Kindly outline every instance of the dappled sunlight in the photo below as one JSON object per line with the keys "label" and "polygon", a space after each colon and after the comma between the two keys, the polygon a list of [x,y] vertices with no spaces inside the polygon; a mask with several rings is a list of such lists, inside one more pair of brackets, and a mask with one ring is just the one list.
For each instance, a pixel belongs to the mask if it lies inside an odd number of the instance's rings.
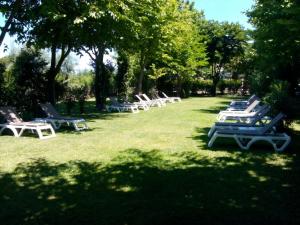
{"label": "dappled sunlight", "polygon": [[[0,219],[8,224],[33,224],[37,222],[43,224],[46,220],[48,224],[139,224],[142,219],[143,224],[166,224],[166,221],[176,224],[183,224],[185,220],[193,224],[211,224],[211,215],[215,215],[214,224],[237,224],[234,216],[239,215],[239,219],[248,219],[255,216],[251,224],[261,224],[266,221],[274,223],[283,217],[286,225],[297,221],[296,215],[297,211],[281,203],[300,197],[298,191],[299,179],[299,165],[295,165],[291,159],[287,164],[294,169],[286,177],[281,164],[274,165],[268,164],[265,155],[259,155],[235,153],[223,153],[215,157],[202,155],[188,151],[169,155],[157,150],[145,151],[137,149],[129,149],[124,151],[107,163],[93,163],[81,161],[75,161],[64,163],[55,163],[43,159],[33,160],[28,163],[19,164],[14,171],[1,174],[0,183],[1,187],[0,194],[1,207],[0,212]],[[274,210],[281,211],[279,215]]]}

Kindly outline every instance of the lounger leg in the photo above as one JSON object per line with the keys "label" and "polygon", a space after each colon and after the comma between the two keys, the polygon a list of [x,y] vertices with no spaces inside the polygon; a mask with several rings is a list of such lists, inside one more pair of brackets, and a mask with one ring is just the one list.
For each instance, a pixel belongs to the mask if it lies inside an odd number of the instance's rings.
{"label": "lounger leg", "polygon": [[[279,152],[284,151],[285,148],[290,144],[291,140],[290,136],[289,136],[285,134],[284,133],[284,137],[280,140],[277,141],[279,141],[283,141],[283,143],[280,147],[280,142],[278,143],[276,143],[276,141],[273,141],[273,146],[275,150],[275,151]],[[279,147],[278,145],[279,143]]]}
{"label": "lounger leg", "polygon": [[19,131],[18,137],[20,137],[22,135],[26,128],[21,128],[20,133]]}
{"label": "lounger leg", "polygon": [[209,148],[213,146],[214,143],[218,136],[218,134],[219,133],[215,132],[209,142],[208,145]]}
{"label": "lounger leg", "polygon": [[216,130],[216,126],[214,125],[213,125],[208,133],[208,137],[210,138],[215,131]]}
{"label": "lounger leg", "polygon": [[[51,138],[56,136],[55,133],[54,128],[53,130],[52,126],[48,127],[43,129],[44,128],[37,128],[36,130],[39,137],[39,139],[46,139]],[[45,136],[43,135],[42,130],[50,130],[50,133],[52,134]]]}
{"label": "lounger leg", "polygon": [[9,126],[5,126],[7,127],[3,127],[0,131],[0,134],[2,134],[2,133],[6,128],[12,131],[14,136],[17,137],[19,137],[19,134],[16,128]]}
{"label": "lounger leg", "polygon": [[248,150],[252,144],[253,143],[258,140],[254,139],[256,138],[245,138],[237,137],[235,134],[234,138],[237,143],[241,149],[246,150]]}

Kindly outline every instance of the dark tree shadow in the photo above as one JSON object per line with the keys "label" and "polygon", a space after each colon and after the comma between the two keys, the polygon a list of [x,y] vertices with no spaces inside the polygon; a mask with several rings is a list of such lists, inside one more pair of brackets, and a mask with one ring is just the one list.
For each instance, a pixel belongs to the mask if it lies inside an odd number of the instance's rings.
{"label": "dark tree shadow", "polygon": [[292,156],[283,164],[272,163],[273,154],[265,155],[233,153],[229,156],[211,158],[201,155],[196,152],[184,152],[166,156],[159,149],[147,152],[135,149],[130,149],[123,152],[108,164],[94,163],[78,161],[61,164],[48,161],[44,159],[38,159],[28,163],[21,164],[13,171],[9,173],[2,173],[0,177],[0,220],[2,225],[29,224],[90,224],[97,224],[101,225],[120,224],[136,225],[145,224],[153,225],[158,224],[231,224],[299,224],[300,220],[299,193],[299,160],[298,156]]}

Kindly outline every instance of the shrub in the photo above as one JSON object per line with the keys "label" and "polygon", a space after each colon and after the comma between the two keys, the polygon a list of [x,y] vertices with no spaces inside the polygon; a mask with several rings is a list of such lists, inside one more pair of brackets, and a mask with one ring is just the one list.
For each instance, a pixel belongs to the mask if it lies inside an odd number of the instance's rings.
{"label": "shrub", "polygon": [[199,79],[195,79],[193,82],[193,90],[196,92],[200,91],[201,92],[204,94],[206,94],[210,93],[213,86],[213,84],[212,80],[205,80]]}
{"label": "shrub", "polygon": [[67,85],[65,91],[64,98],[63,98],[66,103],[67,108],[67,112],[70,114],[72,110],[75,106],[77,101],[79,105],[79,109],[80,113],[84,113],[84,109],[85,103],[87,98],[92,95],[92,93],[93,79],[92,74],[86,73],[88,74],[80,75],[74,75],[69,79],[67,81]]}
{"label": "shrub", "polygon": [[289,95],[289,84],[287,81],[275,80],[271,83],[271,84],[269,88],[269,93],[267,93],[263,100],[271,106],[272,110],[272,114],[275,115],[280,112],[282,112],[287,115],[286,121],[287,125],[291,124],[294,114],[292,99]]}
{"label": "shrub", "polygon": [[217,87],[221,93],[223,95],[226,88],[226,83],[227,85],[226,80],[221,79],[218,83],[217,86]]}

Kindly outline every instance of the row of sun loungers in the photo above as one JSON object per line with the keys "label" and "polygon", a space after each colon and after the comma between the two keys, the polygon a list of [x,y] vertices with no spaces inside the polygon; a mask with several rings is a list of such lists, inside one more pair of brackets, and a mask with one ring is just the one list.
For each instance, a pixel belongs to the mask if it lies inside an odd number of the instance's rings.
{"label": "row of sun loungers", "polygon": [[227,109],[219,113],[217,117],[218,122],[213,125],[208,133],[209,141],[208,146],[212,147],[218,137],[227,138],[233,138],[242,150],[248,150],[254,142],[265,141],[271,144],[275,151],[282,151],[289,145],[291,138],[285,133],[281,133],[276,130],[276,127],[280,121],[284,118],[284,114],[280,113],[276,116],[272,118],[267,116],[270,110],[270,106],[266,105],[260,106],[260,100],[257,96],[253,95],[246,101],[232,101]]}
{"label": "row of sun loungers", "polygon": [[[35,134],[41,139],[46,139],[50,138],[55,137],[55,130],[59,129],[64,125],[72,127],[77,131],[85,130],[89,128],[88,127],[86,121],[82,118],[65,117],[60,115],[50,103],[40,104],[41,109],[44,111],[47,117],[43,118],[36,118],[32,121],[28,122],[24,122],[18,115],[14,107],[0,107],[0,113],[7,122],[0,124],[0,135],[6,130],[10,130],[15,137],[20,137],[25,131],[29,131],[34,134]],[[110,98],[113,104],[109,106],[108,111],[112,111],[115,110],[120,112],[125,111],[130,111],[134,113],[139,112],[139,109],[148,110],[150,107],[155,106],[161,107],[166,105],[166,101],[167,102],[175,103],[173,102],[182,100],[178,97],[169,97],[163,92],[164,98],[149,99],[147,95],[137,96],[140,102],[130,103],[119,103],[116,98]]]}
{"label": "row of sun loungers", "polygon": [[157,94],[154,95],[155,98],[151,99],[145,94],[138,95],[134,95],[138,101],[133,103],[127,102],[121,102],[123,103],[118,102],[117,98],[115,97],[110,97],[109,99],[111,104],[106,106],[107,111],[111,112],[114,111],[121,112],[128,111],[134,113],[138,113],[140,109],[146,111],[150,109],[150,107],[162,107],[166,106],[166,103],[174,103],[182,100],[181,99],[180,97],[171,97],[167,96],[164,92],[161,92],[163,96],[164,97],[162,97]]}
{"label": "row of sun loungers", "polygon": [[25,122],[19,117],[17,112],[16,112],[15,108],[11,107],[0,107],[0,113],[6,121],[6,123],[0,125],[0,135],[7,129],[11,131],[15,137],[19,137],[27,130],[33,133],[37,134],[40,139],[46,139],[51,138],[56,136],[54,130],[60,129],[62,125],[66,124],[67,126],[71,126],[77,131],[88,129],[88,126],[83,118],[78,118],[64,117],[60,115],[50,103],[40,104],[42,110],[46,113],[47,117],[45,118],[37,118],[34,120],[29,122]]}

